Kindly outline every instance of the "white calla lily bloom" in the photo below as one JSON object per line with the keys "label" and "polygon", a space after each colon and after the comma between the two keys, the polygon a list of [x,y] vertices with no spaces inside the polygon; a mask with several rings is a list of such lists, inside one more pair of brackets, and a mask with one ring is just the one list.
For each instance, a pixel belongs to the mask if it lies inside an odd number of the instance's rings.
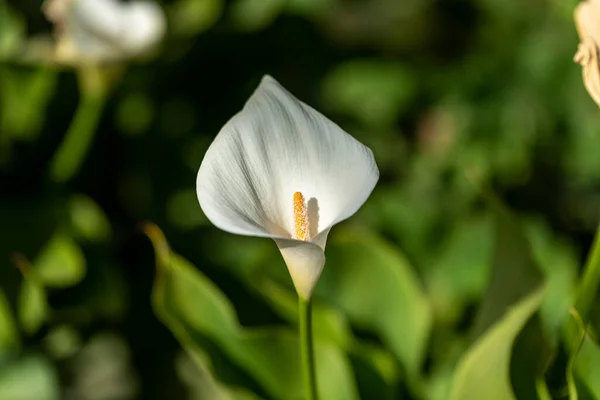
{"label": "white calla lily bloom", "polygon": [[227,122],[208,149],[197,176],[197,192],[201,208],[210,221],[220,229],[236,234],[271,238],[275,241],[285,261],[299,296],[306,299],[310,297],[323,269],[325,261],[324,251],[328,234],[332,226],[352,216],[367,199],[378,181],[379,174],[372,151],[317,111],[297,99],[270,76],[265,76],[242,110]]}
{"label": "white calla lily bloom", "polygon": [[149,1],[134,1],[125,3],[117,0],[47,0],[43,8],[47,18],[57,26],[58,40],[56,56],[59,61],[68,62],[114,62],[143,55],[160,42],[166,32],[166,18],[163,11],[156,3]]}

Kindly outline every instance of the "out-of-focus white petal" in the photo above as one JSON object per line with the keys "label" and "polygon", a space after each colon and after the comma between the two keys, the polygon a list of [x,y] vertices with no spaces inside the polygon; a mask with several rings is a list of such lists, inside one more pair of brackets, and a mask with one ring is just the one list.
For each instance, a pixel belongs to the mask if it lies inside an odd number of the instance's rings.
{"label": "out-of-focus white petal", "polygon": [[293,192],[301,192],[308,203],[311,237],[354,214],[366,200],[377,182],[379,174],[371,151],[317,111],[298,100],[269,76],[265,76],[243,109],[225,125],[208,150],[198,173],[197,188],[200,205],[207,216],[217,227],[230,232],[244,235],[290,237],[293,230]]}
{"label": "out-of-focus white petal", "polygon": [[600,106],[600,48],[588,38],[579,44],[578,50],[574,58],[582,67],[584,85],[594,101]]}
{"label": "out-of-focus white petal", "polygon": [[575,10],[575,19],[577,30],[582,41],[589,37],[595,42],[597,46],[600,46],[600,0],[589,0],[579,3]]}
{"label": "out-of-focus white petal", "polygon": [[161,8],[156,3],[138,1],[130,3],[126,13],[126,19],[131,29],[123,38],[123,45],[129,54],[139,54],[146,51],[158,43],[164,35],[166,30],[166,21],[165,16]]}
{"label": "out-of-focus white petal", "polygon": [[57,25],[57,29],[59,33],[59,58],[71,61],[111,61],[140,55],[146,52],[159,42],[165,32],[166,23],[164,14],[161,8],[155,3],[147,1],[135,1],[127,3],[122,3],[115,0],[51,0],[44,5],[44,10],[48,18]]}
{"label": "out-of-focus white petal", "polygon": [[112,0],[72,0],[67,12],[63,34],[72,43],[75,56],[79,55],[96,60],[116,59],[123,56],[123,50],[119,42],[119,36],[124,35],[122,24],[121,6]]}

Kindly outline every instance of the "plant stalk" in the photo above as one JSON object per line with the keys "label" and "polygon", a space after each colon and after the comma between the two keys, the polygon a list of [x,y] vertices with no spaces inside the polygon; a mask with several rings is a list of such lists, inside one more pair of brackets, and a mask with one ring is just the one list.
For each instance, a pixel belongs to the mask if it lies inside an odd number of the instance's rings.
{"label": "plant stalk", "polygon": [[311,306],[311,300],[299,297],[299,319],[300,341],[301,359],[303,378],[303,382],[306,395],[306,400],[317,400],[318,398],[317,394],[315,368],[312,329]]}
{"label": "plant stalk", "polygon": [[52,161],[51,168],[51,175],[53,180],[61,183],[69,180],[78,171],[86,156],[93,140],[96,129],[104,108],[109,86],[101,72],[93,68],[84,68],[78,73],[81,97],[75,115],[63,140]]}

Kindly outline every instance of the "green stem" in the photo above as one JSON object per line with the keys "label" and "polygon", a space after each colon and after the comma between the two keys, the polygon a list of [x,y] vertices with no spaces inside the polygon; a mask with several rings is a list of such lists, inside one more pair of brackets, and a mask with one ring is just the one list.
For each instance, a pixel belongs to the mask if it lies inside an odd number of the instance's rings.
{"label": "green stem", "polygon": [[575,307],[581,318],[585,321],[596,296],[600,282],[600,224],[597,230],[592,248],[590,252],[584,269],[584,273],[575,303]]}
{"label": "green stem", "polygon": [[93,140],[94,134],[105,103],[105,92],[100,90],[88,90],[85,85],[81,85],[81,98],[76,113],[62,142],[52,161],[51,168],[51,175],[53,179],[58,182],[64,182],[70,179],[78,170],[86,155]]}
{"label": "green stem", "polygon": [[311,309],[311,300],[299,297],[299,325],[300,335],[301,357],[303,377],[303,381],[306,395],[306,400],[317,400],[316,380],[312,332]]}

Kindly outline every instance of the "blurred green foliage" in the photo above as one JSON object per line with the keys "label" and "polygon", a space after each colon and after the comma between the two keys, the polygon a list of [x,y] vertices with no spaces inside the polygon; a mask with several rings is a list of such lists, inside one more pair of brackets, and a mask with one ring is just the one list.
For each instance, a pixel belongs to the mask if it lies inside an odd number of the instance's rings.
{"label": "blurred green foliage", "polygon": [[[152,58],[114,68],[74,69],[40,62],[48,51],[50,24],[42,18],[39,0],[0,1],[0,400],[80,399],[301,399],[296,319],[296,295],[276,246],[265,239],[239,237],[216,230],[202,213],[195,197],[195,176],[206,149],[223,124],[239,110],[264,73],[271,74],[299,98],[324,113],[374,151],[382,177],[371,198],[354,218],[333,229],[326,252],[327,264],[314,294],[314,323],[319,391],[323,399],[598,399],[600,307],[595,288],[581,291],[584,262],[600,217],[600,111],[584,90],[580,68],[572,60],[578,41],[571,17],[576,0],[369,0],[174,0],[161,2],[169,19],[168,36]],[[591,306],[580,316],[572,307],[582,292]]]}

